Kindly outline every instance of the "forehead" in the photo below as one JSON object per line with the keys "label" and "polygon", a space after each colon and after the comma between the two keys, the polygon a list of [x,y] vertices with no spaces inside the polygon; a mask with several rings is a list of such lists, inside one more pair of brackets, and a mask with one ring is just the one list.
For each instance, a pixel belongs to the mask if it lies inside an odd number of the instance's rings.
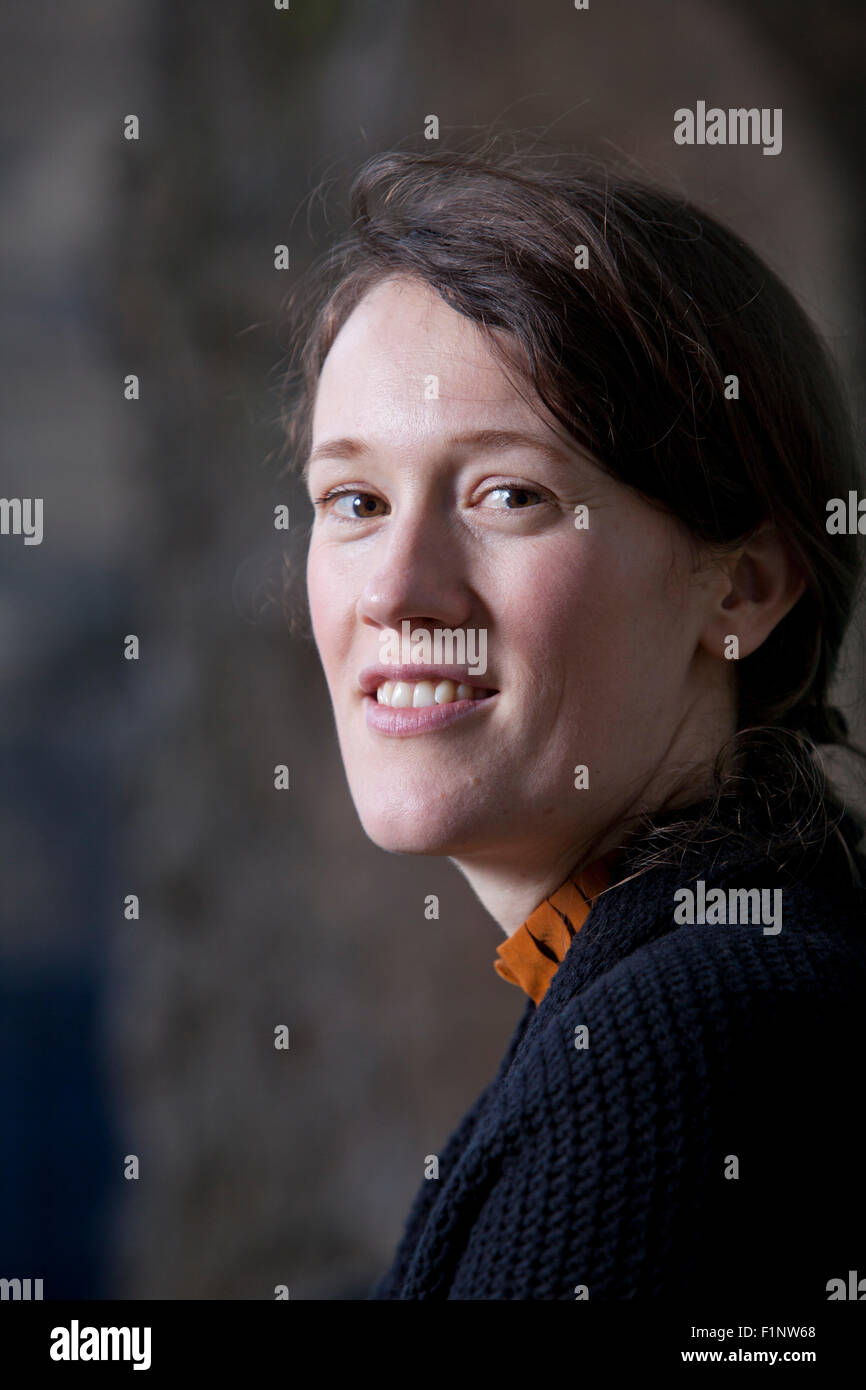
{"label": "forehead", "polygon": [[312,423],[313,442],[336,431],[428,434],[460,424],[522,426],[546,437],[548,430],[524,397],[530,394],[526,387],[517,388],[515,372],[507,373],[501,360],[493,353],[488,336],[471,320],[450,307],[433,289],[414,279],[400,278],[382,282],[367,293],[341,328],[323,364],[316,395]]}

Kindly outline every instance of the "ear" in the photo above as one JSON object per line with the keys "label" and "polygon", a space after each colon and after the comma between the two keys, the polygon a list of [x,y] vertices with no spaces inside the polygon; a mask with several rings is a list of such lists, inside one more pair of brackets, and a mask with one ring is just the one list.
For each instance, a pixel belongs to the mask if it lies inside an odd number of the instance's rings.
{"label": "ear", "polygon": [[713,655],[744,658],[755,651],[793,607],[805,590],[806,582],[804,573],[784,544],[774,523],[764,522],[741,548],[721,560],[722,577],[700,636],[701,645]]}

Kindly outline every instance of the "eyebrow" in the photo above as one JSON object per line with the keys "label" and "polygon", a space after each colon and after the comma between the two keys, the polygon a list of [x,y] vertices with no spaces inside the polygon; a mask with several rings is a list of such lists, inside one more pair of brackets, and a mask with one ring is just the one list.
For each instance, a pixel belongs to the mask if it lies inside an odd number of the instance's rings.
{"label": "eyebrow", "polygon": [[[567,457],[565,448],[534,434],[518,431],[499,429],[480,429],[451,436],[445,442],[445,449],[469,447],[482,452],[502,452],[515,447],[531,448],[546,455],[559,463]],[[301,476],[306,481],[311,464],[322,458],[350,460],[371,455],[372,449],[362,441],[348,436],[322,442],[312,450],[304,464]]]}

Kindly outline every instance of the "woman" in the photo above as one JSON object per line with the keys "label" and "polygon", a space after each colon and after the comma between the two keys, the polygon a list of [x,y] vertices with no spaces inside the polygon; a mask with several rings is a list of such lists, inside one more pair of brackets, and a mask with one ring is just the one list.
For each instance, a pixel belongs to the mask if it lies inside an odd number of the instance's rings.
{"label": "woman", "polygon": [[853,1100],[866,975],[859,825],[827,789],[815,743],[845,743],[845,723],[826,698],[860,574],[858,537],[827,530],[828,507],[859,484],[850,428],[826,353],[788,290],[735,236],[679,198],[596,171],[537,170],[519,156],[396,154],[372,158],[355,179],[350,235],[328,256],[305,312],[290,437],[316,507],[307,568],[309,603],[351,792],[366,833],[387,851],[451,857],[505,933],[496,968],[528,1001],[499,1070],[425,1174],[395,1259],[370,1296],[385,1299],[605,1299],[786,1294],[821,1302],[866,1259]]}

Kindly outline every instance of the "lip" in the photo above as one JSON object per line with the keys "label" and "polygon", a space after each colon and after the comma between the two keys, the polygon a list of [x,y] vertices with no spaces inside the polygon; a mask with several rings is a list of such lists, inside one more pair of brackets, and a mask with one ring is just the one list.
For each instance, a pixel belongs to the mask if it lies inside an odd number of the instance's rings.
{"label": "lip", "polygon": [[498,697],[498,691],[483,699],[463,700],[443,704],[413,708],[397,708],[379,704],[374,694],[364,694],[363,702],[367,726],[378,733],[392,737],[408,737],[437,731],[466,718],[476,717],[484,710],[494,705]]}

